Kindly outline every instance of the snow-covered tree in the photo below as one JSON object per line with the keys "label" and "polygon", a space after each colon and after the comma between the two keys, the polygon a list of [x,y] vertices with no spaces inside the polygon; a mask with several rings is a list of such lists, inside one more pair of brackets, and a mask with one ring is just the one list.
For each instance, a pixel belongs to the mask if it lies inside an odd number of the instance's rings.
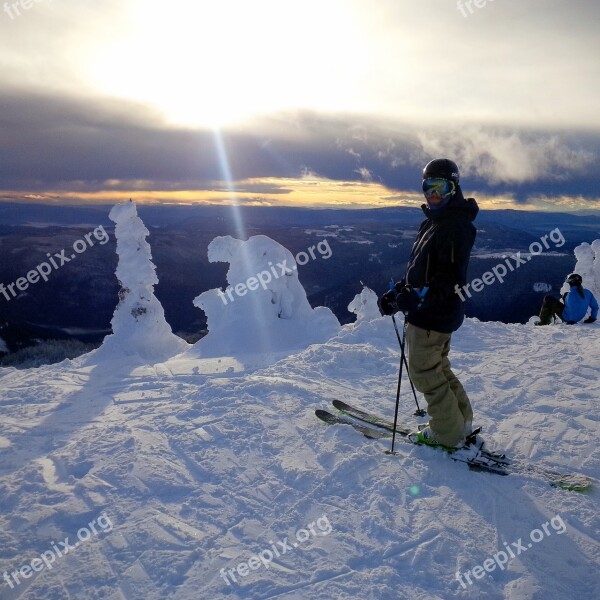
{"label": "snow-covered tree", "polygon": [[590,275],[590,280],[588,284],[588,288],[593,292],[596,297],[600,302],[600,239],[597,239],[592,242],[591,247],[595,257]]}
{"label": "snow-covered tree", "polygon": [[146,239],[149,232],[137,214],[136,205],[131,200],[114,206],[110,212],[109,218],[116,223],[115,232],[119,259],[116,274],[120,284],[119,301],[111,322],[113,334],[106,337],[99,352],[132,355],[138,355],[145,359],[158,361],[166,359],[187,349],[189,345],[183,340],[173,334],[171,328],[165,320],[163,307],[154,294],[154,287],[158,282],[155,267],[152,261],[151,249]]}
{"label": "snow-covered tree", "polygon": [[378,299],[377,294],[365,285],[362,292],[356,296],[348,306],[348,310],[357,315],[356,325],[364,321],[371,321],[381,316],[377,303]]}
{"label": "snow-covered tree", "polygon": [[215,289],[204,292],[194,300],[194,305],[204,310],[207,316],[209,333],[194,346],[194,352],[200,356],[224,356],[285,351],[304,348],[311,344],[325,341],[340,331],[340,325],[336,317],[327,307],[311,308],[304,289],[298,278],[298,267],[294,256],[283,246],[266,236],[258,235],[244,241],[228,236],[214,238],[208,248],[209,262],[226,262],[230,265],[227,275],[228,286],[225,290]]}
{"label": "snow-covered tree", "polygon": [[[574,271],[583,277],[583,286],[591,291],[597,299],[600,299],[600,238],[590,243],[584,242],[575,248],[574,253],[577,260]],[[568,285],[565,285],[564,291],[568,291]]]}

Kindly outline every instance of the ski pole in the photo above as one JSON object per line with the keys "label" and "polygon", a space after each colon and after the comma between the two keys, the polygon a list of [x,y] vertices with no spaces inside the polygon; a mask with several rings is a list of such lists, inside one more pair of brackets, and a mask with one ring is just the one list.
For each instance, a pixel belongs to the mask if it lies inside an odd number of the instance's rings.
{"label": "ski pole", "polygon": [[404,326],[402,342],[400,336],[394,316],[392,316],[393,322],[397,337],[401,350],[401,360],[404,362],[413,394],[417,409],[413,415],[421,417],[426,415],[425,410],[420,408],[417,397],[416,391],[410,375],[405,350],[405,346],[404,339],[406,328],[406,321],[405,319]]}
{"label": "ski pole", "polygon": [[[395,439],[396,435],[397,420],[399,407],[399,403],[401,387],[402,374],[404,363],[402,359],[404,352],[403,347],[404,339],[404,335],[402,341],[400,341],[400,337],[397,326],[394,314],[392,318],[394,325],[400,344],[401,352],[401,356],[399,370],[399,375],[398,379],[396,399],[394,420],[392,442],[390,454],[394,454]],[[404,334],[405,328],[402,333]]]}

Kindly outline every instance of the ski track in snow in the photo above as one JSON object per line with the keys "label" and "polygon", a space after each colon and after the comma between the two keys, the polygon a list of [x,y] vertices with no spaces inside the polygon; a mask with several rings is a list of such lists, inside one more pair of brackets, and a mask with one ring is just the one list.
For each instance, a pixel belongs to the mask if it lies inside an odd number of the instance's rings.
{"label": "ski track in snow", "polygon": [[[0,574],[17,569],[90,522],[103,512],[110,517],[114,529],[94,537],[12,590],[1,581],[0,598],[30,600],[95,599],[122,600],[313,599],[463,599],[557,600],[600,597],[600,525],[598,488],[583,495],[551,488],[544,481],[528,476],[503,477],[471,472],[439,452],[398,442],[398,456],[385,456],[390,441],[368,441],[350,427],[323,425],[313,415],[336,397],[392,417],[398,365],[397,341],[390,320],[378,318],[267,367],[223,372],[219,362],[180,356],[155,366],[123,361],[87,365],[80,359],[26,371],[0,369],[2,424],[0,435]],[[600,452],[597,447],[600,397],[598,326],[536,328],[468,320],[454,338],[450,360],[473,400],[476,419],[491,447],[505,448],[518,457],[599,478]],[[537,528],[559,514],[568,527],[561,536],[554,531],[528,550],[465,589],[455,580],[456,571],[467,571]],[[227,586],[218,570],[234,567],[325,515],[333,528],[328,535],[315,535],[272,562]],[[400,417],[413,423],[414,402],[405,380]]]}

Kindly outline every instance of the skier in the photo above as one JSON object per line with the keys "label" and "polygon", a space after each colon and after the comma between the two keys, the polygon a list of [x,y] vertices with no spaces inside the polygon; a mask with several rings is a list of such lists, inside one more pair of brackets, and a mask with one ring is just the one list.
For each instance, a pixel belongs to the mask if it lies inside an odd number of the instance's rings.
{"label": "skier", "polygon": [[575,324],[583,319],[587,313],[588,309],[592,309],[589,317],[582,322],[587,324],[595,322],[597,318],[599,307],[598,302],[590,290],[583,288],[582,282],[582,278],[578,273],[573,273],[567,276],[566,281],[570,286],[570,290],[563,295],[562,301],[550,295],[545,296],[539,315],[540,320],[535,322],[535,326],[550,325],[552,318],[556,319],[556,316],[569,325]]}
{"label": "skier", "polygon": [[447,159],[434,159],[426,165],[423,172],[422,189],[427,203],[421,206],[427,219],[420,226],[407,267],[405,277],[378,300],[383,315],[392,315],[398,311],[405,312],[409,373],[416,389],[423,393],[428,406],[427,411],[431,419],[426,427],[410,435],[412,440],[427,444],[460,447],[472,430],[473,411],[468,397],[463,387],[452,371],[448,357],[452,333],[460,327],[464,319],[464,303],[456,292],[466,284],[467,267],[476,232],[473,222],[479,209],[474,198],[465,199],[460,187],[458,166],[452,161]]}

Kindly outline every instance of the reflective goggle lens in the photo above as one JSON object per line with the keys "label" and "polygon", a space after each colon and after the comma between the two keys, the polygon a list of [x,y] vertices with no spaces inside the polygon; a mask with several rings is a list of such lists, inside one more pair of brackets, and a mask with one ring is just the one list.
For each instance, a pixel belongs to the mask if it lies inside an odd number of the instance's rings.
{"label": "reflective goggle lens", "polygon": [[427,178],[423,180],[422,187],[425,196],[432,196],[436,195],[441,198],[445,198],[452,194],[455,190],[455,185],[453,181],[441,178]]}

